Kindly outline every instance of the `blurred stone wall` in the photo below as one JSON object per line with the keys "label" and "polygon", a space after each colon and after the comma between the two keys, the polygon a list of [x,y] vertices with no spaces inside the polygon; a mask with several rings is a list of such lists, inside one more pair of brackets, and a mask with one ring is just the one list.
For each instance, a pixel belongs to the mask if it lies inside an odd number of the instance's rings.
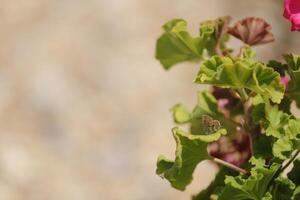
{"label": "blurred stone wall", "polygon": [[188,20],[191,31],[197,33],[199,21],[230,14],[235,20],[248,16],[256,16],[263,17],[272,24],[277,42],[257,49],[261,59],[278,58],[284,50],[299,52],[299,33],[289,33],[289,25],[282,17],[281,4],[271,0],[257,1],[235,0],[187,0],[183,1],[169,0],[114,0],[110,1],[98,0],[23,0],[18,1],[0,0],[0,200],[11,200],[135,200],[188,199],[190,195],[205,187],[217,169],[208,162],[201,164],[197,169],[194,182],[184,193],[172,189],[168,183],[155,175],[155,164],[157,155],[161,153],[173,157],[175,146],[170,130],[173,124],[168,108],[176,103],[183,102],[191,107],[196,102],[196,91],[202,88],[191,83],[198,69],[198,65],[181,64],[167,73],[154,58],[155,41],[161,32],[161,25],[169,19],[181,17]]}

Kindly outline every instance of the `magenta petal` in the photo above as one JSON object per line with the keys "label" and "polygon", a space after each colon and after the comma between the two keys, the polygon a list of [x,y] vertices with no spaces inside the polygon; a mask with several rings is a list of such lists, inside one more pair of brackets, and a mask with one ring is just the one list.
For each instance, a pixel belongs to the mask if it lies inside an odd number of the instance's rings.
{"label": "magenta petal", "polygon": [[290,20],[292,24],[292,31],[300,31],[300,13],[296,14],[295,14],[290,17]]}
{"label": "magenta petal", "polygon": [[291,30],[294,31],[300,31],[300,0],[285,0],[284,3],[284,17],[288,19],[292,24],[292,26]]}
{"label": "magenta petal", "polygon": [[224,109],[225,108],[225,104],[226,106],[229,102],[229,100],[227,99],[219,99],[218,102],[218,106],[220,109]]}
{"label": "magenta petal", "polygon": [[289,6],[290,13],[291,15],[300,13],[300,1],[298,0],[288,0],[286,4],[287,5]]}
{"label": "magenta petal", "polygon": [[291,15],[290,16],[290,12],[288,12],[285,8],[283,16],[287,19],[289,19]]}
{"label": "magenta petal", "polygon": [[287,88],[289,80],[290,79],[286,76],[282,77],[281,78],[281,82],[285,87],[286,88]]}
{"label": "magenta petal", "polygon": [[283,14],[285,18],[290,19],[291,16],[290,5],[291,0],[285,0],[284,3],[284,14]]}

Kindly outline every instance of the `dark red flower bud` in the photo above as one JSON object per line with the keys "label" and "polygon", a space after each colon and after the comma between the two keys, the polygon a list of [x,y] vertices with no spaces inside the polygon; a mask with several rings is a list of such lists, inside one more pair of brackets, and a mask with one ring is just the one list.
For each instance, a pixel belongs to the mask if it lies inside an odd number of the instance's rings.
{"label": "dark red flower bud", "polygon": [[235,27],[231,27],[228,29],[228,33],[239,39],[245,43],[252,46],[255,45],[263,44],[268,43],[274,41],[274,37],[272,33],[270,32],[271,28],[271,27],[265,20],[258,18],[250,17],[242,20],[238,22],[233,26]]}

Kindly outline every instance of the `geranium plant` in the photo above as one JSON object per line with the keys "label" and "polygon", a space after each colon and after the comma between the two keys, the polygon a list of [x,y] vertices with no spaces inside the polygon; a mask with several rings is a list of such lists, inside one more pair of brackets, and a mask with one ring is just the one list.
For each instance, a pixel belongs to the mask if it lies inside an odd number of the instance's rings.
{"label": "geranium plant", "polygon": [[[204,190],[192,197],[195,200],[300,200],[300,162],[297,158],[300,150],[300,119],[291,113],[291,105],[294,101],[296,106],[300,107],[300,57],[295,54],[284,54],[282,61],[272,60],[266,63],[257,60],[253,47],[275,41],[270,26],[264,19],[249,17],[230,26],[230,17],[222,17],[217,19],[200,23],[199,36],[192,36],[187,29],[187,22],[182,19],[172,19],[162,26],[164,31],[157,41],[156,48],[156,57],[165,69],[169,70],[178,63],[189,61],[194,62],[200,62],[200,69],[194,80],[195,84],[206,84],[211,86],[210,90],[198,92],[196,106],[191,110],[180,104],[176,104],[172,109],[174,121],[177,125],[172,131],[176,144],[175,158],[169,159],[162,155],[158,157],[156,173],[170,183],[173,188],[183,191],[192,182],[194,169],[205,160],[209,160],[219,166],[219,171],[209,186]],[[300,0],[286,0],[284,16],[292,22],[292,30],[299,31]],[[231,36],[243,41],[241,48],[235,51],[226,45]],[[189,124],[189,130],[184,130],[178,126],[182,124]]]}

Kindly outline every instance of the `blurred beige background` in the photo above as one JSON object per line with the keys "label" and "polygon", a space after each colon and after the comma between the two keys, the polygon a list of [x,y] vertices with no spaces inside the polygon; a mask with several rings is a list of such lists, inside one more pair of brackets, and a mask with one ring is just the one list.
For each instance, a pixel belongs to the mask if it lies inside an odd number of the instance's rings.
{"label": "blurred beige background", "polygon": [[161,33],[161,25],[168,20],[174,18],[183,18],[188,21],[190,30],[196,34],[199,22],[225,15],[231,15],[235,21],[247,16],[256,16],[264,18],[273,25],[276,42],[256,49],[260,54],[260,59],[278,58],[286,50],[300,53],[300,33],[290,33],[288,22],[283,19],[281,1],[267,0],[183,0],[113,0],[109,1],[99,0],[0,0],[0,200],[147,200],[186,199],[207,185],[209,180],[213,177],[216,169],[207,162],[200,165],[197,169],[194,182],[188,188],[186,192],[180,192],[171,188],[168,183],[155,175],[155,163],[158,154],[163,153],[173,159],[175,146],[170,130],[173,124],[168,108],[180,101],[192,107],[196,100],[196,92],[201,87],[191,84],[199,65],[181,64],[167,73],[154,57],[155,40]]}

